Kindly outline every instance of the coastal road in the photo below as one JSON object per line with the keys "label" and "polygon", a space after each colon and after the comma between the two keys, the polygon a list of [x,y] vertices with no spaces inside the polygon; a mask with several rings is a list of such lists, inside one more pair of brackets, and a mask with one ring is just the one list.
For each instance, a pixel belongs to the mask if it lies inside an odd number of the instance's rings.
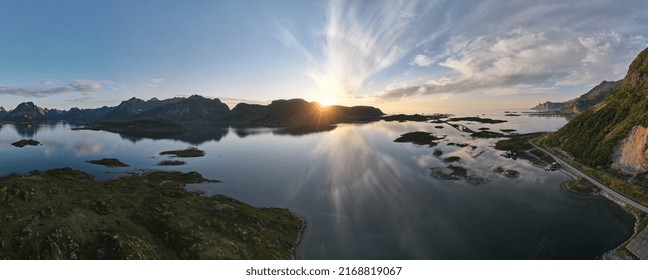
{"label": "coastal road", "polygon": [[561,164],[563,168],[567,167],[570,171],[579,176],[586,179],[606,192],[617,199],[634,207],[648,214],[648,207],[638,203],[632,199],[628,198],[612,189],[603,184],[586,174],[582,172],[578,169],[564,161],[552,153],[538,146],[531,141],[528,142],[539,150],[541,150],[551,156],[557,162]]}

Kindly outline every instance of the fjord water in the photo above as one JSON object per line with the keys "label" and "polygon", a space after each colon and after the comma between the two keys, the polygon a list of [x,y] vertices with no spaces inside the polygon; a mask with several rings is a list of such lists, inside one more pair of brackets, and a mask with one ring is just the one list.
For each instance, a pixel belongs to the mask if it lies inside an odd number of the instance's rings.
{"label": "fjord water", "polygon": [[[619,245],[631,235],[634,221],[632,216],[613,203],[599,196],[579,196],[565,190],[559,185],[571,178],[563,172],[547,172],[523,160],[505,159],[492,147],[496,139],[473,139],[446,124],[441,124],[406,122],[380,122],[365,124],[342,124],[330,131],[297,136],[281,134],[272,129],[204,128],[210,133],[178,139],[140,139],[102,131],[72,130],[69,124],[36,125],[31,128],[7,123],[0,131],[0,175],[63,167],[70,167],[88,172],[100,180],[150,170],[198,171],[208,178],[223,182],[192,185],[188,189],[203,191],[207,195],[224,194],[256,206],[288,208],[306,219],[308,225],[298,252],[298,258],[309,259],[531,259],[539,257],[578,259],[594,258]],[[519,133],[556,130],[566,122],[563,118],[507,117],[500,115],[491,117],[510,120],[502,124],[461,123],[473,129],[488,127],[494,132],[504,128],[517,129]],[[444,167],[443,157],[458,156],[462,159],[456,164],[468,169],[469,175],[487,179],[485,183],[476,185],[460,180],[440,180],[430,176],[430,168]],[[167,156],[159,156],[160,151],[185,148],[194,145],[207,152],[205,157],[182,159],[188,163],[182,166],[157,166]],[[399,135],[413,131],[425,131],[448,136],[435,148],[393,142]],[[107,167],[84,162],[104,157],[118,158],[131,167]],[[43,145],[17,148],[9,144],[23,138],[39,140]],[[491,171],[498,166],[519,171],[519,178],[508,178]],[[433,156],[434,148],[444,152],[441,157]],[[464,148],[449,143],[470,144]]]}

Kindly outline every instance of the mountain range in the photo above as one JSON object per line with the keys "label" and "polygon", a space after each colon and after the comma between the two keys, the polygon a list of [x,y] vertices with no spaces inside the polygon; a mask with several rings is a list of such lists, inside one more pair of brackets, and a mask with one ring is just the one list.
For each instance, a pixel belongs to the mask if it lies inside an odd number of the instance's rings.
{"label": "mountain range", "polygon": [[193,95],[185,98],[179,97],[161,100],[154,98],[145,101],[134,97],[113,107],[104,106],[100,108],[90,109],[72,108],[68,110],[49,109],[39,107],[32,102],[24,102],[18,105],[14,110],[8,111],[0,107],[0,120],[11,122],[26,122],[67,121],[78,123],[86,123],[91,127],[95,124],[94,128],[104,125],[115,127],[133,125],[160,125],[164,123],[171,124],[171,127],[179,128],[184,125],[200,123],[245,126],[289,127],[312,126],[324,126],[337,123],[379,118],[385,114],[378,108],[366,106],[347,107],[343,106],[322,106],[315,102],[308,102],[301,99],[279,100],[272,101],[269,105],[263,105],[240,103],[232,109],[218,99],[207,98],[199,95]]}
{"label": "mountain range", "polygon": [[621,85],[623,80],[617,81],[604,81],[599,84],[586,93],[574,99],[563,102],[552,102],[548,101],[539,104],[530,109],[532,110],[547,111],[552,111],[566,115],[573,115],[578,114],[588,109],[618,89]]}

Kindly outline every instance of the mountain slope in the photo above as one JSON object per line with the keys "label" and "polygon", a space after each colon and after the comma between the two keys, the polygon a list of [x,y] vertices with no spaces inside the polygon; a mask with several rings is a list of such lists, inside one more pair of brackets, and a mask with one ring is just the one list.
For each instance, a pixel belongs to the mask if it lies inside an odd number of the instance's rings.
{"label": "mountain slope", "polygon": [[22,102],[14,109],[8,112],[4,115],[4,119],[9,121],[22,122],[43,121],[46,119],[47,111],[46,109],[37,106],[32,102]]}
{"label": "mountain slope", "polygon": [[267,106],[246,104],[244,103],[239,104],[232,110],[228,119],[231,122],[242,125],[281,127],[311,126],[309,127],[325,126],[337,123],[362,119],[379,118],[385,114],[379,109],[374,107],[364,106],[344,107],[346,106],[332,106],[324,107],[315,102],[308,102],[302,99],[292,99],[288,100],[276,100]]}
{"label": "mountain slope", "polygon": [[541,103],[531,108],[532,110],[547,111],[557,111],[562,114],[570,115],[574,114],[578,114],[590,108],[607,96],[618,89],[622,83],[622,79],[618,81],[604,81],[599,84],[586,93],[574,99],[563,102],[552,102],[548,101],[544,103]]}
{"label": "mountain slope", "polygon": [[147,101],[133,97],[129,100],[123,101],[116,107],[104,116],[104,118],[109,119],[122,119],[131,118],[136,116],[142,113],[158,107],[174,103],[183,100],[183,98],[174,98],[162,100],[156,99],[158,98],[153,98]]}
{"label": "mountain slope", "polygon": [[560,110],[560,113],[565,114],[578,114],[590,108],[610,94],[617,90],[622,84],[622,80],[617,81],[604,81],[586,93],[575,99],[570,101],[566,102],[565,106]]}
{"label": "mountain slope", "polygon": [[43,109],[30,102],[22,103],[15,109],[6,113],[0,109],[0,116],[4,115],[3,120],[23,122],[30,121],[53,121],[92,122],[89,128],[98,129],[105,127],[110,127],[109,131],[114,131],[121,126],[130,130],[136,129],[149,130],[168,122],[168,126],[172,128],[187,125],[203,124],[222,125],[281,127],[307,127],[314,130],[329,128],[335,123],[377,120],[385,114],[378,108],[367,106],[322,106],[315,102],[308,102],[302,99],[280,100],[273,101],[268,105],[260,105],[240,103],[232,110],[218,99],[208,98],[196,95],[185,98],[175,98],[160,100],[155,98],[145,101],[134,97],[121,103],[115,107],[106,107],[91,109],[83,109],[73,108],[68,111],[53,109]]}
{"label": "mountain slope", "polygon": [[214,99],[207,98],[197,95],[193,95],[187,98],[180,98],[166,104],[160,105],[138,114],[136,118],[145,118],[160,117],[167,118],[182,122],[201,121],[220,121],[228,114],[230,110],[228,106],[220,101],[218,98]]}
{"label": "mountain slope", "polygon": [[558,147],[566,151],[580,161],[591,166],[602,166],[611,164],[630,172],[648,169],[645,139],[648,135],[648,82],[648,48],[639,54],[630,66],[628,72],[618,89],[588,110],[578,115],[562,128],[547,138],[548,144]]}
{"label": "mountain slope", "polygon": [[543,103],[539,103],[539,104],[529,109],[532,109],[530,110],[547,111],[557,111],[561,110],[565,107],[567,103],[572,101],[574,100],[569,100],[571,101],[561,102],[553,102],[547,101]]}

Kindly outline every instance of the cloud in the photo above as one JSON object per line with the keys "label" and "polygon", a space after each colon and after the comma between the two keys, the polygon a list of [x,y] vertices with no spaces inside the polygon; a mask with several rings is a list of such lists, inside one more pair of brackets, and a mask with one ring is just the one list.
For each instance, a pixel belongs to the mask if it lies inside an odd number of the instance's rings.
{"label": "cloud", "polygon": [[438,94],[449,96],[460,93],[489,96],[566,92],[580,91],[606,80],[622,79],[631,60],[648,45],[648,17],[648,7],[638,0],[627,0],[573,1],[549,0],[540,2],[528,0],[512,1],[435,0],[414,1],[387,1],[369,4],[359,1],[326,1],[324,19],[318,28],[304,27],[284,17],[280,21],[282,26],[276,36],[279,41],[303,55],[307,66],[303,71],[319,88],[310,95],[337,95],[338,99],[350,100],[354,97],[369,98],[377,102],[390,102],[397,99]]}
{"label": "cloud", "polygon": [[285,46],[300,50],[311,64],[305,72],[324,93],[351,96],[369,83],[369,79],[383,70],[392,66],[406,55],[416,43],[417,37],[413,35],[411,25],[419,20],[420,11],[426,9],[426,1],[411,1],[386,0],[379,3],[363,3],[359,1],[327,1],[326,22],[319,32],[323,37],[320,51],[304,47],[304,43],[296,36],[293,25],[288,24],[279,30],[277,37]]}
{"label": "cloud", "polygon": [[534,1],[530,0],[510,1],[485,1],[459,0],[413,1],[382,1],[378,3],[365,3],[361,1],[326,1],[325,23],[308,39],[303,36],[309,33],[287,20],[277,36],[282,43],[303,53],[309,65],[304,71],[320,89],[321,93],[333,93],[347,96],[371,96],[387,99],[441,93],[479,92],[488,95],[545,92],[559,90],[563,87],[586,86],[622,77],[636,54],[648,45],[647,21],[648,7],[639,0],[602,0],[593,2],[584,0],[565,1],[561,0]]}
{"label": "cloud", "polygon": [[101,91],[103,87],[101,82],[88,80],[76,80],[63,86],[56,87],[53,81],[47,80],[42,82],[43,87],[20,87],[0,86],[0,94],[5,94],[32,97],[46,97],[48,96],[66,93],[85,93],[89,94]]}
{"label": "cloud", "polygon": [[410,64],[415,65],[422,67],[427,67],[431,65],[434,61],[429,57],[425,55],[421,54],[417,55],[416,55],[412,63]]}
{"label": "cloud", "polygon": [[156,87],[161,84],[165,82],[165,80],[160,78],[152,78],[154,79],[149,79],[151,80],[142,84],[146,86],[149,87]]}
{"label": "cloud", "polygon": [[450,70],[447,75],[416,85],[404,85],[387,89],[380,93],[381,97],[389,99],[406,97],[416,95],[425,95],[439,93],[448,93],[483,92],[514,89],[524,92],[543,92],[547,89],[553,89],[557,86],[590,84],[618,78],[624,74],[630,59],[647,44],[638,38],[625,37],[615,31],[575,37],[571,32],[557,30],[539,32],[517,29],[503,35],[484,35],[463,41],[451,41],[445,47],[446,51],[438,65]]}
{"label": "cloud", "polygon": [[52,80],[48,80],[50,79],[41,81],[41,84],[45,86],[51,87],[55,85],[56,83],[56,81]]}

